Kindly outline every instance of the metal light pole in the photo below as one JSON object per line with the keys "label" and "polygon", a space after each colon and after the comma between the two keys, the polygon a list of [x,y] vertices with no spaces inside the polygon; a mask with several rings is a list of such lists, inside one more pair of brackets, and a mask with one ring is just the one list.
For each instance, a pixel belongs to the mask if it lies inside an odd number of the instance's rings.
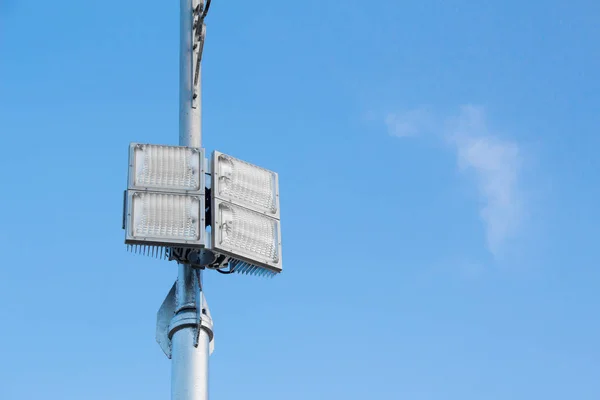
{"label": "metal light pole", "polygon": [[[207,313],[202,288],[202,278],[200,270],[193,269],[190,265],[179,264],[175,295],[175,314],[170,322],[168,331],[171,342],[171,358],[172,362],[171,383],[171,400],[208,400],[208,362],[212,337],[212,321]],[[180,0],[180,56],[179,145],[188,147],[201,148],[201,70],[200,65],[205,31],[203,22],[207,9],[204,0]]]}
{"label": "metal light pole", "polygon": [[[157,313],[156,339],[166,356],[172,360],[171,400],[208,400],[208,375],[209,357],[214,347],[213,323],[202,285],[202,271],[209,269],[225,274],[236,273],[271,277],[282,272],[278,174],[217,151],[213,152],[211,168],[207,167],[205,152],[201,145],[201,64],[205,33],[204,21],[212,0],[180,0],[180,61],[179,146],[171,146],[131,143],[129,149],[128,183],[124,198],[123,228],[125,232],[125,243],[130,250],[178,262],[178,277]],[[206,190],[206,175],[210,175],[210,190]],[[209,225],[211,237],[207,238]]]}
{"label": "metal light pole", "polygon": [[203,21],[204,9],[204,0],[180,0],[180,54],[179,77],[180,81],[179,96],[179,144],[183,146],[200,148],[202,139],[201,126],[201,92],[200,61],[204,38],[204,25]]}

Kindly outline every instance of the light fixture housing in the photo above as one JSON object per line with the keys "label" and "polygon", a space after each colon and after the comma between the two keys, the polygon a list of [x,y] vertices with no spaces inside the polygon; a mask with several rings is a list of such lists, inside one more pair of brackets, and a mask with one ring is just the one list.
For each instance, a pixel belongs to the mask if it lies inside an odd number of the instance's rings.
{"label": "light fixture housing", "polygon": [[147,190],[167,192],[204,193],[205,188],[204,163],[204,149],[179,146],[170,146],[134,143],[130,143],[128,188],[134,190]]}
{"label": "light fixture housing", "polygon": [[222,153],[214,151],[212,161],[212,176],[211,205],[212,215],[211,242],[213,251],[228,256],[232,265],[244,266],[243,270],[259,273],[262,269],[272,273],[282,272],[281,237],[278,174]]}
{"label": "light fixture housing", "polygon": [[278,219],[280,219],[278,174],[260,167],[216,151],[213,153],[212,178],[212,190],[216,198],[231,202]]}
{"label": "light fixture housing", "polygon": [[125,198],[125,206],[124,225],[126,233],[125,243],[131,245],[194,248],[205,247],[206,239],[205,214],[205,175],[204,162],[205,158],[203,149],[179,146],[168,146],[132,143],[129,149],[129,164],[128,189]]}
{"label": "light fixture housing", "polygon": [[200,248],[205,246],[205,204],[204,195],[169,193],[161,192],[128,190],[126,208],[126,244],[131,244],[161,246],[173,246],[191,248]]}

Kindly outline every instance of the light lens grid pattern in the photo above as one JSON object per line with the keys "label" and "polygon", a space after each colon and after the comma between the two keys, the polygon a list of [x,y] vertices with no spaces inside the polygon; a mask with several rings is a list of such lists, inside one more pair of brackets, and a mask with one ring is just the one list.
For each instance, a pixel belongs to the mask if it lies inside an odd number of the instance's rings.
{"label": "light lens grid pattern", "polygon": [[278,209],[277,188],[277,177],[275,173],[223,154],[217,154],[216,166],[218,173],[218,197],[228,199],[232,201],[247,205],[250,207],[273,214],[277,214]]}
{"label": "light lens grid pattern", "polygon": [[201,201],[197,196],[169,194],[150,192],[134,192],[132,198],[132,237],[137,238],[148,238],[189,241],[197,241],[201,239],[200,222]]}
{"label": "light lens grid pattern", "polygon": [[144,144],[135,144],[133,151],[133,185],[138,188],[155,188],[165,190],[178,190],[199,191],[201,188],[201,155],[198,149],[184,147],[152,145]]}
{"label": "light lens grid pattern", "polygon": [[275,219],[268,217],[260,213],[226,203],[218,203],[218,210],[219,236],[217,239],[219,246],[230,249],[234,252],[239,253],[254,260],[269,263],[278,263],[280,258],[279,249],[279,221]]}

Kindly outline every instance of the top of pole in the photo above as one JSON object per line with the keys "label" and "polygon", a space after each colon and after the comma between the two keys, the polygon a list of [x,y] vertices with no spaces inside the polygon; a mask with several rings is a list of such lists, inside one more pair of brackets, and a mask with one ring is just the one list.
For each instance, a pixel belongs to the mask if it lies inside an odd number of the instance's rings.
{"label": "top of pole", "polygon": [[193,147],[201,147],[202,138],[201,127],[201,64],[205,35],[205,26],[204,21],[212,0],[180,0],[180,73],[179,124],[179,145]]}

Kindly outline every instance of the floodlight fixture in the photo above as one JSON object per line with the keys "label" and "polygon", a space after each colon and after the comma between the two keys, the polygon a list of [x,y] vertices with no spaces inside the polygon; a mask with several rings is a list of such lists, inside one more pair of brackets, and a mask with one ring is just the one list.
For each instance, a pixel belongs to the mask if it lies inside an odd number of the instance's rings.
{"label": "floodlight fixture", "polygon": [[211,233],[212,251],[227,256],[230,267],[235,271],[245,273],[260,274],[264,271],[271,273],[278,273],[282,271],[281,252],[281,237],[278,175],[273,172],[220,152],[214,151],[212,161],[211,218],[212,222]]}
{"label": "floodlight fixture", "polygon": [[126,206],[126,244],[155,246],[198,247],[203,247],[205,242],[205,230],[204,225],[205,215],[204,196],[192,194],[182,194],[145,191],[128,190]]}
{"label": "floodlight fixture", "polygon": [[279,205],[279,198],[278,177],[276,173],[216,151],[213,154],[213,177],[212,181],[214,196],[223,200],[228,201],[270,216],[276,218],[280,218]]}
{"label": "floodlight fixture", "polygon": [[250,267],[262,268],[276,273],[281,272],[281,229],[279,220],[229,202],[215,199],[212,206],[213,210],[212,245],[213,251],[229,256],[233,262],[242,261]]}
{"label": "floodlight fixture", "polygon": [[129,165],[128,188],[125,200],[124,227],[126,231],[126,244],[134,245],[191,248],[205,247],[205,202],[204,149],[181,146],[168,146],[148,144],[132,143],[129,148]]}
{"label": "floodlight fixture", "polygon": [[142,190],[150,190],[168,192],[189,192],[204,193],[204,149],[179,146],[167,146],[147,144],[133,143],[130,145],[129,164],[129,189]]}

